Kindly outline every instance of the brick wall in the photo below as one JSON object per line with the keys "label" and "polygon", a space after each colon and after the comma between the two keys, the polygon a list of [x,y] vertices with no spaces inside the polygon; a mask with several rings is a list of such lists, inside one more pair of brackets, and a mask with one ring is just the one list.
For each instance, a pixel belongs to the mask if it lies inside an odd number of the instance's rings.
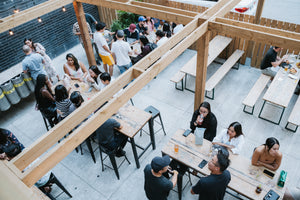
{"label": "brick wall", "polygon": [[[72,34],[72,26],[77,21],[73,6],[73,4],[65,6],[67,12],[63,12],[62,9],[58,9],[40,17],[42,20],[41,24],[35,19],[12,29],[14,33],[13,37],[9,35],[8,31],[0,33],[0,72],[1,72],[9,68],[22,61],[25,56],[22,50],[23,42],[24,38],[32,38],[34,42],[40,42],[45,48],[47,53],[50,57],[52,59],[79,43],[78,37]],[[12,14],[15,7],[20,9],[21,11],[38,4],[35,2],[41,3],[46,1],[44,0],[5,0],[0,1],[0,18],[2,18]],[[97,21],[99,21],[98,8],[95,6],[87,4],[83,4],[85,13],[88,13],[94,16]]]}

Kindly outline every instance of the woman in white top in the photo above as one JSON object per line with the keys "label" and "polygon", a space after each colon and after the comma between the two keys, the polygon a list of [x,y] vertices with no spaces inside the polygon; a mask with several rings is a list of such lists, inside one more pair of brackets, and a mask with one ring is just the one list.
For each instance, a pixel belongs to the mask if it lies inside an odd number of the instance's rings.
{"label": "woman in white top", "polygon": [[83,82],[88,73],[86,68],[82,62],[78,61],[76,57],[72,54],[70,53],[66,55],[67,64],[66,62],[63,67],[64,69],[65,74],[69,75],[69,77],[73,80],[78,80],[82,82]]}
{"label": "woman in white top", "polygon": [[241,150],[244,143],[244,136],[242,132],[242,127],[240,123],[238,122],[234,122],[229,125],[228,129],[223,130],[221,133],[217,134],[217,136],[213,139],[212,143],[218,145],[226,147],[228,150],[232,151],[233,154],[239,154]]}

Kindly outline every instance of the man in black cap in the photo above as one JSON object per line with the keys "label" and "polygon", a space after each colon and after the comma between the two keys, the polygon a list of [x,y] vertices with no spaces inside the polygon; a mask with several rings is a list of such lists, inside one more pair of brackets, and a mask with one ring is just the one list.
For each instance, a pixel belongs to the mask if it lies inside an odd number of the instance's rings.
{"label": "man in black cap", "polygon": [[[175,170],[171,171],[169,167],[170,161],[170,157],[166,155],[167,156],[159,157],[155,157],[152,161],[150,166],[150,164],[146,165],[145,169],[144,170],[145,182],[144,187],[146,194],[146,195],[149,200],[166,200],[170,190],[176,185],[177,181],[178,172]],[[166,178],[162,174],[168,171],[173,175],[171,181]]]}

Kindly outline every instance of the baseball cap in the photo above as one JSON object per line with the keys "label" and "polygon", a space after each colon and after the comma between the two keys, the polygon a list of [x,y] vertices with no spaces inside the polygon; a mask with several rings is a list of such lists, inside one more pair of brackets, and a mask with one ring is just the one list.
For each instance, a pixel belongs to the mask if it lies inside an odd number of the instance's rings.
{"label": "baseball cap", "polygon": [[125,35],[124,34],[123,30],[118,30],[117,33],[117,37],[121,38]]}
{"label": "baseball cap", "polygon": [[161,170],[165,167],[169,165],[170,163],[170,157],[167,155],[166,155],[162,157],[156,157],[152,160],[151,164],[151,168],[156,172],[160,171]]}
{"label": "baseball cap", "polygon": [[139,16],[138,21],[138,22],[142,21],[146,21],[146,18],[142,16]]}
{"label": "baseball cap", "polygon": [[134,32],[135,28],[136,30],[136,25],[134,24],[130,24],[129,29],[128,29],[130,32]]}

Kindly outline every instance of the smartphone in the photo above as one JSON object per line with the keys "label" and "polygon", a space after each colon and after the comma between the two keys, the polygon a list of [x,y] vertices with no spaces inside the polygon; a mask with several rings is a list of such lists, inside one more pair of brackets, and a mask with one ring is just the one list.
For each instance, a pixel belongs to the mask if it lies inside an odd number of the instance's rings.
{"label": "smartphone", "polygon": [[191,132],[191,130],[187,129],[183,134],[184,137],[187,137]]}
{"label": "smartphone", "polygon": [[203,159],[199,165],[198,166],[202,169],[207,163],[207,161]]}
{"label": "smartphone", "polygon": [[77,88],[81,87],[76,83],[73,85]]}
{"label": "smartphone", "polygon": [[268,177],[273,178],[275,174],[272,172],[265,169],[264,169],[263,173],[268,176]]}

